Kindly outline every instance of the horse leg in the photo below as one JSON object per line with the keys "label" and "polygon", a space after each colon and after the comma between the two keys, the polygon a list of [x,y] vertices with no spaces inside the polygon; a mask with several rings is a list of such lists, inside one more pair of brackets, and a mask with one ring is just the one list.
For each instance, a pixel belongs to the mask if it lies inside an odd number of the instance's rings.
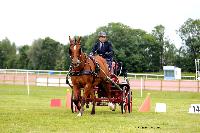
{"label": "horse leg", "polygon": [[95,102],[95,96],[93,88],[92,87],[90,92],[91,94],[91,98],[93,102],[93,105],[91,113],[92,115],[95,114],[95,104],[96,100]]}
{"label": "horse leg", "polygon": [[74,94],[74,98],[73,102],[74,102],[78,110],[80,111],[80,107],[79,103],[80,99],[80,91],[77,85],[74,85],[73,88]]}
{"label": "horse leg", "polygon": [[82,117],[84,110],[84,106],[86,102],[86,97],[87,99],[90,93],[90,90],[92,85],[90,84],[86,84],[84,88],[84,94],[81,101],[81,107],[80,112]]}
{"label": "horse leg", "polygon": [[89,100],[90,96],[88,96],[86,100],[86,104],[86,108],[89,108],[89,102],[91,101],[87,100],[88,98]]}

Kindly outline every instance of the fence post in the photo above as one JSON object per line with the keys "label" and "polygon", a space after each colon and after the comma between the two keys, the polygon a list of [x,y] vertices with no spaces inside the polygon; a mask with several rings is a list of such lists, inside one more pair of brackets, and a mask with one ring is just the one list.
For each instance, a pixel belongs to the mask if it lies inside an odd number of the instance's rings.
{"label": "fence post", "polygon": [[13,83],[15,86],[15,73],[13,79]]}
{"label": "fence post", "polygon": [[141,76],[141,81],[140,92],[142,98],[142,94],[143,84],[143,78]]}
{"label": "fence post", "polygon": [[37,87],[37,72],[35,75],[35,84]]}
{"label": "fence post", "polygon": [[5,85],[5,72],[4,74],[4,78],[3,82]]}
{"label": "fence post", "polygon": [[163,83],[161,78],[161,80],[161,92],[162,90]]}
{"label": "fence post", "polygon": [[47,88],[48,86],[48,82],[49,76],[47,76]]}
{"label": "fence post", "polygon": [[179,81],[179,93],[180,91],[180,79]]}
{"label": "fence post", "polygon": [[26,75],[26,79],[27,87],[27,91],[28,97],[30,93],[29,82],[29,72],[27,70]]}
{"label": "fence post", "polygon": [[26,85],[26,76],[24,74],[24,85]]}
{"label": "fence post", "polygon": [[5,72],[3,75],[3,84],[5,84],[6,77],[5,76]]}
{"label": "fence post", "polygon": [[59,77],[59,88],[60,86],[60,75]]}

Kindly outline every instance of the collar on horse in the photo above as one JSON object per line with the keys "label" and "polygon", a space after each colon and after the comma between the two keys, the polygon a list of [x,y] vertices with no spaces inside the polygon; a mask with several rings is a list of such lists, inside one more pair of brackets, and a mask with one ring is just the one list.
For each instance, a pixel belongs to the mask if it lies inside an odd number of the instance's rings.
{"label": "collar on horse", "polygon": [[97,74],[100,70],[100,66],[99,65],[95,60],[94,58],[89,56],[89,59],[88,56],[84,54],[85,56],[85,60],[80,63],[82,63],[86,64],[87,60],[88,59],[92,60],[93,64],[94,62],[95,67],[95,71],[86,70],[85,71],[83,66],[83,69],[82,69],[79,71],[72,70],[73,66],[71,64],[69,71],[69,76],[75,76],[86,75],[90,75],[97,76]]}
{"label": "collar on horse", "polygon": [[69,72],[69,76],[74,76],[87,75],[95,75],[97,74],[93,71],[85,70],[81,70],[83,71],[71,71]]}

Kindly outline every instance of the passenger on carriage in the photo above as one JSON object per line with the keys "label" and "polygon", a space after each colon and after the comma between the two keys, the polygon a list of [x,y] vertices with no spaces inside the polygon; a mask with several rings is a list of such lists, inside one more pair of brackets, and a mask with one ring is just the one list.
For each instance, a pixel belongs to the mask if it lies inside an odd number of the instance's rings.
{"label": "passenger on carriage", "polygon": [[101,31],[100,33],[99,31],[98,38],[98,39],[96,43],[94,44],[91,55],[99,54],[101,56],[105,59],[106,59],[107,63],[109,67],[109,71],[113,70],[112,69],[112,64],[113,56],[112,58],[113,54],[112,44],[109,40],[108,42],[107,36],[105,32]]}

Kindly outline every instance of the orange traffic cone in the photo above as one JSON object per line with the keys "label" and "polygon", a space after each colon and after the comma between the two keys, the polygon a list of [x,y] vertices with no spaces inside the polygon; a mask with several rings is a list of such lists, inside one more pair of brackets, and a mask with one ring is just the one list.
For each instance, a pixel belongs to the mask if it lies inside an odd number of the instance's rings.
{"label": "orange traffic cone", "polygon": [[67,89],[66,100],[66,108],[70,109],[71,107],[71,95],[69,89]]}
{"label": "orange traffic cone", "polygon": [[149,112],[151,107],[151,102],[150,93],[148,93],[148,94],[142,105],[140,106],[139,111],[140,112]]}

